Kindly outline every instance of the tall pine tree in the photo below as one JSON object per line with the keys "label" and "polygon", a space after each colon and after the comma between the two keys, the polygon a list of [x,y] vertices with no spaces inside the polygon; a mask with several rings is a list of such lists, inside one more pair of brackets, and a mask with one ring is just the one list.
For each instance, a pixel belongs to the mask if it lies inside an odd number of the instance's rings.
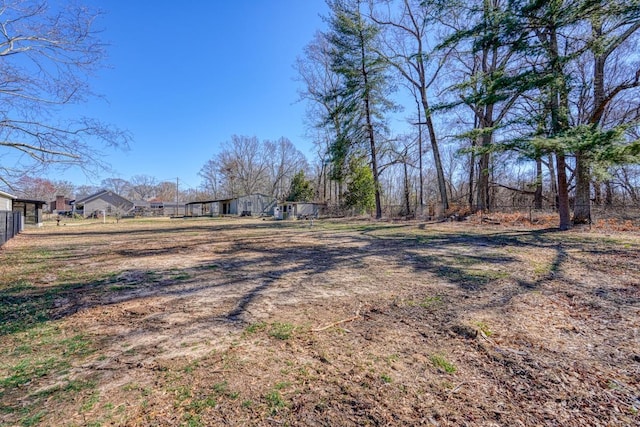
{"label": "tall pine tree", "polygon": [[348,164],[350,159],[364,153],[368,154],[375,190],[376,219],[382,217],[378,153],[379,147],[378,138],[386,132],[384,121],[384,113],[394,106],[386,97],[389,92],[389,86],[386,60],[376,53],[375,44],[379,29],[366,19],[361,10],[364,6],[362,0],[327,0],[332,15],[328,18],[330,29],[328,39],[331,44],[332,68],[342,79],[341,86],[330,96],[339,101],[331,116],[333,121],[339,121],[342,132],[330,148],[334,161],[339,161],[340,165]]}

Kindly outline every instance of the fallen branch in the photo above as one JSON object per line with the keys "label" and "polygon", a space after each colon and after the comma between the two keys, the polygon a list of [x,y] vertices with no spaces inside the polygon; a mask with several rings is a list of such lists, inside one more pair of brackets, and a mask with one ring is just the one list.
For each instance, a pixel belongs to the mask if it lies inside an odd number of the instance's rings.
{"label": "fallen branch", "polygon": [[458,385],[451,390],[449,392],[445,400],[448,400],[451,395],[456,393],[465,385],[467,384],[464,381]]}
{"label": "fallen branch", "polygon": [[494,225],[500,225],[501,223],[500,221],[490,218],[487,217],[483,217],[482,220],[482,222],[487,223]]}
{"label": "fallen branch", "polygon": [[479,331],[480,336],[490,343],[494,348],[494,350],[498,351],[500,353],[510,352],[521,356],[525,356],[528,354],[527,352],[500,346],[487,336],[483,331]]}
{"label": "fallen branch", "polygon": [[319,328],[312,329],[311,331],[314,332],[319,332],[341,324],[350,322],[360,318],[360,308],[358,308],[358,309],[355,314],[355,315],[349,318],[338,321]]}

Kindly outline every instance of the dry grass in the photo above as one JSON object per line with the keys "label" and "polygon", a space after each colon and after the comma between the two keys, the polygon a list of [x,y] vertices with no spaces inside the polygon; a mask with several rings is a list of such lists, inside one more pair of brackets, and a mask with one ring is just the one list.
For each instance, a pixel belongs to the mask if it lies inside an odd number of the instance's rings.
{"label": "dry grass", "polygon": [[[507,226],[512,227],[516,226],[540,229],[543,228],[553,228],[557,227],[558,221],[558,214],[554,212],[541,212],[533,211],[529,212],[523,211],[516,211],[509,213],[500,213],[498,212],[487,214],[480,212],[473,214],[466,213],[468,223],[476,225],[483,224],[489,224]],[[600,232],[613,233],[621,232],[640,233],[640,226],[637,213],[631,213],[634,220],[627,218],[605,217],[595,219],[592,224],[581,227],[595,230]]]}
{"label": "dry grass", "polygon": [[0,422],[4,425],[188,425],[346,425],[434,425],[445,426],[508,425],[623,426],[640,424],[640,237],[636,234],[580,230],[569,233],[469,223],[430,224],[357,221],[281,222],[237,219],[125,221],[115,224],[72,225],[31,230],[8,243],[0,252]]}

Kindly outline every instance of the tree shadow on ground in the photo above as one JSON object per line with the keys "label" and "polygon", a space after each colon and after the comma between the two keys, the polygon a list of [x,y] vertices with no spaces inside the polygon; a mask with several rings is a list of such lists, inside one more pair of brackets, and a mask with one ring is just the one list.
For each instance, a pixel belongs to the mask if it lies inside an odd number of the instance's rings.
{"label": "tree shadow on ground", "polygon": [[[279,287],[291,275],[322,283],[324,276],[335,270],[345,268],[357,271],[382,262],[392,265],[411,266],[419,279],[430,275],[458,287],[461,292],[471,295],[489,288],[494,281],[510,279],[509,266],[519,260],[505,252],[503,248],[529,248],[555,252],[548,274],[533,280],[516,280],[522,292],[532,291],[552,276],[557,277],[568,257],[567,248],[585,246],[583,241],[562,242],[562,235],[553,230],[515,231],[487,234],[457,233],[407,234],[404,224],[393,228],[394,232],[380,236],[374,235],[379,226],[364,225],[356,230],[298,230],[304,238],[313,240],[313,244],[286,241],[279,245],[266,245],[272,239],[268,233],[300,227],[265,221],[264,223],[191,225],[159,230],[171,233],[198,233],[196,241],[209,241],[205,233],[234,230],[261,229],[267,234],[240,239],[225,250],[194,267],[184,269],[185,276],[177,279],[175,270],[154,270],[155,280],[144,270],[125,270],[83,283],[69,283],[41,288],[23,283],[8,284],[0,292],[0,335],[24,330],[38,323],[66,317],[83,309],[135,300],[152,296],[174,296],[185,298],[213,288],[234,295],[235,304],[224,313],[218,313],[212,318],[238,322],[243,321],[248,309],[269,291],[283,299],[300,291],[295,286]],[[180,252],[199,251],[199,244],[172,244],[170,238],[162,248],[123,248],[118,253],[132,259],[160,254],[180,256]],[[155,230],[150,229],[122,233],[135,238]],[[494,304],[506,304],[513,295],[495,299]],[[69,257],[90,257],[96,255],[80,253]],[[127,280],[134,275],[138,280]]]}

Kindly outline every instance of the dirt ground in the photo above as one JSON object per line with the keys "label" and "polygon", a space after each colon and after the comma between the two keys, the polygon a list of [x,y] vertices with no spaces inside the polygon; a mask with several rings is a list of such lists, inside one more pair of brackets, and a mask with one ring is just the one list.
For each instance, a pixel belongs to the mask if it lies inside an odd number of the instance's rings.
{"label": "dirt ground", "polygon": [[640,234],[579,230],[562,233],[553,230],[482,224],[321,220],[284,222],[239,218],[133,220],[110,224],[72,223],[29,230],[0,249],[0,425],[102,426],[414,426],[640,426]]}

